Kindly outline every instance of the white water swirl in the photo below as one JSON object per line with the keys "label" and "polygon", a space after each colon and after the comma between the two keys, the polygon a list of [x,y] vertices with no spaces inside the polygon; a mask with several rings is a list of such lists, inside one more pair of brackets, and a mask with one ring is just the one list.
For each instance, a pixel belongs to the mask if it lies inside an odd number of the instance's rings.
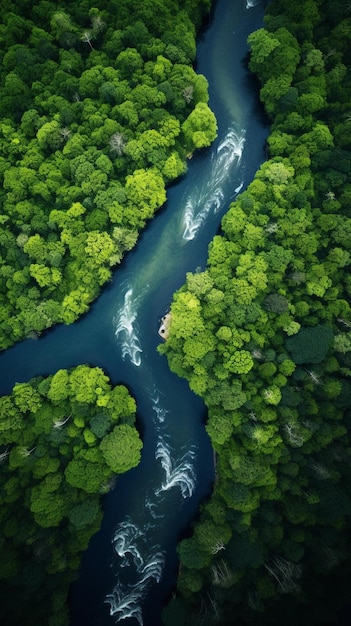
{"label": "white water swirl", "polygon": [[[112,542],[116,553],[121,559],[120,567],[130,568],[134,565],[132,572],[136,581],[132,583],[128,582],[124,583],[119,579],[115,585],[112,592],[106,596],[105,602],[110,605],[110,613],[117,621],[130,618],[136,619],[141,626],[143,625],[142,608],[142,602],[146,595],[148,586],[154,581],[158,583],[161,578],[165,563],[165,553],[161,550],[159,545],[153,545],[150,550],[147,539],[147,528],[140,528],[128,518],[118,525]],[[130,554],[132,560],[128,559]]]}
{"label": "white water swirl", "polygon": [[163,406],[162,407],[161,396],[162,395],[155,386],[151,394],[150,392],[150,397],[152,404],[152,409],[155,414],[156,419],[156,423],[164,423],[166,417],[169,412],[170,411]]}
{"label": "white water swirl", "polygon": [[258,4],[259,0],[246,0],[246,9],[250,9],[254,7]]}
{"label": "white water swirl", "polygon": [[122,560],[121,567],[128,566],[130,563],[128,557],[129,553],[132,557],[135,565],[138,567],[144,562],[137,548],[136,543],[137,539],[143,536],[139,528],[128,519],[119,524],[115,532],[113,543],[115,551]]}
{"label": "white water swirl", "polygon": [[114,588],[112,593],[107,595],[105,600],[110,606],[110,615],[116,618],[117,621],[129,618],[135,618],[141,626],[143,625],[141,602],[144,597],[145,591],[144,589],[137,589],[133,587],[127,589],[119,580]]}
{"label": "white water swirl", "polygon": [[[165,563],[165,554],[157,543],[150,548],[150,529],[154,529],[155,536],[160,524],[164,523],[164,515],[158,513],[161,493],[165,498],[165,493],[175,487],[179,489],[184,499],[191,497],[196,485],[196,476],[194,468],[194,460],[196,456],[195,446],[191,445],[180,458],[173,458],[171,446],[159,435],[155,456],[161,462],[161,466],[165,473],[161,486],[152,493],[146,493],[144,497],[144,509],[149,510],[151,521],[140,526],[127,516],[116,528],[112,541],[115,554],[120,558],[120,575],[111,593],[106,596],[105,602],[110,605],[110,614],[118,621],[130,618],[136,619],[140,626],[143,626],[142,603],[146,596],[149,585],[153,582],[160,583]],[[123,582],[122,570],[126,572],[128,582]],[[156,388],[152,397],[160,401]],[[129,581],[132,577],[133,583]]]}
{"label": "white water swirl", "polygon": [[138,305],[140,304],[141,294],[138,296],[134,296],[133,289],[129,288],[126,292],[124,298],[124,303],[122,308],[119,312],[114,321],[116,327],[115,330],[115,335],[117,339],[121,344],[122,357],[124,361],[128,357],[132,364],[136,366],[140,366],[142,349],[140,345],[139,329],[137,322]]}
{"label": "white water swirl", "polygon": [[[191,196],[185,200],[185,207],[183,215],[183,239],[187,241],[193,240],[210,215],[211,214],[215,215],[222,207],[225,194],[222,187],[232,173],[232,168],[240,166],[245,140],[245,133],[243,130],[239,133],[231,127],[219,145],[216,152],[212,154],[210,164],[210,170],[206,183],[200,188],[196,187],[192,189]],[[242,188],[243,184],[242,182],[238,189]]]}
{"label": "white water swirl", "polygon": [[186,451],[180,459],[172,459],[171,448],[160,436],[156,448],[155,457],[161,461],[161,465],[165,472],[165,479],[162,483],[162,486],[154,492],[158,495],[163,492],[178,486],[184,499],[191,496],[196,485],[196,475],[194,469],[193,461],[196,455],[195,450],[193,446]]}

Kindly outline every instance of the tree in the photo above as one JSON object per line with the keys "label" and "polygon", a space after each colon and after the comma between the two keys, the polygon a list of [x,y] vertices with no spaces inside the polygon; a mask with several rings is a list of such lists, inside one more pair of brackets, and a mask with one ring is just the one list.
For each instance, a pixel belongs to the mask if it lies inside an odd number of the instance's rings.
{"label": "tree", "polygon": [[208,421],[206,425],[206,430],[210,437],[212,444],[216,450],[226,442],[230,439],[233,431],[233,425],[230,420],[229,416],[224,415],[218,411],[212,410],[209,416]]}
{"label": "tree", "polygon": [[201,569],[209,565],[211,559],[210,554],[205,552],[199,545],[198,541],[193,538],[183,539],[179,545],[178,548],[179,555],[182,565],[191,570],[196,569]]}
{"label": "tree", "polygon": [[258,507],[260,497],[258,491],[253,489],[249,489],[246,485],[232,480],[225,479],[221,481],[221,485],[219,489],[221,495],[229,508],[242,513],[249,513],[257,509]]}
{"label": "tree", "polygon": [[59,269],[54,267],[50,268],[43,264],[31,264],[29,268],[30,275],[36,280],[37,284],[41,287],[50,287],[53,289],[58,286],[61,281],[62,277],[62,273]]}
{"label": "tree", "polygon": [[202,549],[204,549],[208,552],[214,554],[224,549],[226,544],[229,542],[232,534],[229,526],[216,524],[211,520],[206,520],[199,524],[195,529],[194,536]]}
{"label": "tree", "polygon": [[63,300],[62,305],[61,315],[64,323],[69,324],[74,322],[81,314],[85,313],[88,309],[89,295],[84,288],[80,287],[80,288],[73,290],[65,296]]}
{"label": "tree", "polygon": [[125,153],[129,155],[136,163],[138,167],[148,164],[160,165],[165,160],[167,143],[168,145],[167,139],[154,129],[144,131],[137,139],[133,139],[128,142],[125,147]]}
{"label": "tree", "polygon": [[321,362],[325,357],[332,342],[333,338],[333,332],[330,326],[320,325],[314,327],[306,328],[302,327],[298,333],[292,337],[288,338],[285,343],[287,350],[291,353],[292,359],[296,364],[311,363],[316,364]]}
{"label": "tree", "polygon": [[183,175],[186,171],[186,165],[177,152],[172,152],[169,156],[164,163],[163,167],[162,172],[165,177],[167,181],[171,181]]}
{"label": "tree", "polygon": [[13,389],[14,399],[15,404],[19,409],[23,413],[30,411],[34,413],[41,407],[42,401],[39,393],[28,383],[17,383]]}
{"label": "tree", "polygon": [[117,57],[116,62],[116,66],[120,73],[122,79],[127,79],[131,77],[137,70],[141,70],[144,64],[141,56],[138,51],[134,48],[128,47],[120,53]]}
{"label": "tree", "polygon": [[67,483],[71,486],[79,489],[90,494],[100,492],[105,482],[110,476],[110,470],[105,464],[91,461],[79,457],[71,460],[67,465],[64,473]]}
{"label": "tree", "polygon": [[217,136],[217,123],[214,115],[206,103],[201,102],[196,105],[194,110],[189,115],[182,125],[182,131],[184,136],[186,148],[191,152],[196,148],[203,148],[209,146]]}
{"label": "tree", "polygon": [[100,368],[91,368],[86,365],[81,365],[76,367],[69,377],[69,392],[70,396],[75,398],[79,402],[91,404],[96,403],[99,398],[110,391],[109,379]]}
{"label": "tree", "polygon": [[302,572],[301,566],[285,559],[285,558],[278,556],[273,558],[269,563],[265,563],[265,567],[278,583],[280,589],[282,593],[300,592],[300,586],[297,581],[300,579]]}
{"label": "tree", "polygon": [[270,78],[264,85],[260,92],[260,97],[265,106],[265,108],[268,114],[273,115],[279,107],[280,103],[290,92],[292,76],[285,74],[278,75],[280,76]]}
{"label": "tree", "polygon": [[272,293],[265,297],[262,305],[265,310],[268,311],[281,314],[288,310],[289,303],[287,299],[282,295],[278,293]]}
{"label": "tree", "polygon": [[125,146],[125,140],[122,132],[115,132],[111,137],[109,143],[110,148],[111,152],[112,155],[116,155],[119,157],[123,155]]}
{"label": "tree", "polygon": [[10,114],[14,113],[19,120],[26,109],[30,108],[31,102],[29,96],[29,91],[27,85],[14,70],[6,75],[2,89],[2,109],[3,109]]}
{"label": "tree", "polygon": [[351,332],[347,332],[349,333],[341,333],[335,336],[334,339],[334,348],[336,351],[340,353],[345,354],[351,351]]}
{"label": "tree", "polygon": [[80,504],[78,504],[71,509],[68,514],[68,517],[70,521],[77,530],[84,528],[85,526],[89,526],[95,523],[102,518],[101,509],[98,503],[95,498],[87,498]]}
{"label": "tree", "polygon": [[133,420],[133,423],[135,418],[136,404],[134,399],[129,393],[127,388],[122,385],[118,385],[113,388],[110,392],[108,396],[108,400],[107,409],[111,419],[116,421],[122,418],[125,420]]}
{"label": "tree", "polygon": [[86,240],[85,252],[90,259],[93,266],[98,266],[106,263],[111,266],[111,260],[115,251],[115,244],[111,237],[106,233],[101,233],[97,231],[92,231],[88,233]]}
{"label": "tree", "polygon": [[99,445],[106,462],[113,472],[120,473],[124,472],[136,466],[139,462],[141,454],[142,443],[137,433],[132,427],[127,424],[122,424],[115,427],[112,432],[104,437]]}
{"label": "tree", "polygon": [[76,29],[72,23],[71,18],[69,14],[63,11],[56,11],[52,16],[50,21],[50,25],[53,33],[56,38],[61,40],[74,41],[69,39],[68,35],[73,35]]}
{"label": "tree", "polygon": [[251,71],[256,74],[262,79],[268,65],[269,68],[269,63],[266,63],[275,49],[281,46],[279,39],[273,34],[262,28],[250,34],[248,38],[248,42],[251,49],[250,66]]}
{"label": "tree", "polygon": [[38,234],[37,234],[28,238],[26,242],[23,247],[24,252],[32,259],[36,261],[40,261],[45,262],[47,253],[47,245],[44,239]]}
{"label": "tree", "polygon": [[333,137],[327,125],[321,122],[317,122],[311,131],[302,135],[300,141],[306,145],[310,153],[310,154],[314,154],[321,150],[325,149],[333,145]]}
{"label": "tree", "polygon": [[154,212],[163,205],[166,199],[166,195],[164,182],[161,176],[156,169],[151,168],[147,170],[143,169],[135,170],[133,174],[127,176],[125,188],[130,209],[134,211],[142,223],[153,216]]}
{"label": "tree", "polygon": [[94,38],[94,33],[91,31],[85,30],[87,31],[84,31],[81,37],[81,41],[88,44],[91,50],[93,51],[94,49],[91,42]]}
{"label": "tree", "polygon": [[66,400],[69,394],[69,375],[67,371],[61,369],[56,372],[51,379],[50,383],[50,387],[48,391],[47,396],[52,402],[56,403],[60,403],[64,400]]}
{"label": "tree", "polygon": [[232,372],[236,374],[245,374],[249,372],[252,368],[254,364],[251,354],[246,350],[238,350],[233,353],[233,355],[225,362],[224,367],[228,369]]}
{"label": "tree", "polygon": [[61,127],[59,121],[54,120],[44,123],[39,129],[36,135],[40,148],[44,151],[55,151],[63,146],[63,137],[61,131]]}
{"label": "tree", "polygon": [[157,89],[146,84],[139,84],[132,90],[131,95],[131,99],[134,103],[137,110],[141,110],[145,107],[149,109],[152,107],[160,107],[166,103],[166,98],[165,94],[161,91]]}
{"label": "tree", "polygon": [[33,513],[36,521],[39,525],[45,528],[49,527],[58,526],[67,512],[66,504],[63,496],[59,493],[56,492],[61,482],[61,476],[57,474],[48,476],[38,485],[33,487],[31,491],[30,503],[30,509]]}
{"label": "tree", "polygon": [[98,413],[91,418],[89,423],[90,425],[91,432],[99,438],[103,438],[109,431],[111,427],[111,420],[107,414],[102,413]]}

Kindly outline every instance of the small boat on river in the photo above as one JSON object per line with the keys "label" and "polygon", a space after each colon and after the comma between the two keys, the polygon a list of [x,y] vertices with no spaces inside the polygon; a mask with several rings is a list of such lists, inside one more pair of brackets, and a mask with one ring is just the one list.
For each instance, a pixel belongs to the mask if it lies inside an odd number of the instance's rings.
{"label": "small boat on river", "polygon": [[167,312],[166,314],[162,316],[160,326],[158,330],[158,333],[161,338],[165,340],[168,339],[170,332],[170,325],[172,317],[171,312]]}

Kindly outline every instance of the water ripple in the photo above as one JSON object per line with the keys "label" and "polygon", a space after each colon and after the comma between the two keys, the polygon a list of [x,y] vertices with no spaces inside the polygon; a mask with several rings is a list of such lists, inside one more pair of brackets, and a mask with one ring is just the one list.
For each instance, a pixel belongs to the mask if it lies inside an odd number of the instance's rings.
{"label": "water ripple", "polygon": [[161,461],[161,465],[165,472],[165,479],[160,488],[155,491],[158,496],[162,491],[166,491],[174,487],[178,487],[181,491],[183,498],[191,497],[196,485],[196,476],[194,468],[193,461],[196,455],[194,446],[187,450],[181,458],[177,459],[172,459],[171,447],[160,437],[158,441],[155,453],[155,457]]}
{"label": "water ripple", "polygon": [[[210,215],[215,215],[222,208],[225,196],[223,188],[224,184],[232,177],[234,167],[238,168],[240,165],[245,142],[245,131],[237,132],[234,128],[230,128],[224,138],[211,158],[209,175],[206,182],[201,188],[197,187],[193,188],[190,197],[185,200],[185,208],[183,214],[183,240],[189,241],[194,239]],[[241,189],[243,182],[237,189]]]}
{"label": "water ripple", "polygon": [[134,296],[133,289],[129,288],[125,293],[123,306],[114,319],[115,327],[115,335],[117,339],[121,344],[121,350],[123,361],[128,357],[132,364],[139,367],[141,363],[141,356],[142,350],[140,344],[139,330],[137,322],[138,305],[140,304],[141,294],[138,296]]}

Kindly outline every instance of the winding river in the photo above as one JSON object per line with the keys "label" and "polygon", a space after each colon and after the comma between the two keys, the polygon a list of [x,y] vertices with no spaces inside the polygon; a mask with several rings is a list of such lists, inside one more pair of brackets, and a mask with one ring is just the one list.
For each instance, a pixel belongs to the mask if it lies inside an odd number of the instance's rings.
{"label": "winding river", "polygon": [[92,539],[83,560],[80,578],[73,587],[71,596],[72,626],[103,626],[127,619],[128,623],[160,626],[162,604],[175,585],[177,570],[176,544],[194,516],[202,499],[210,493],[214,475],[212,450],[203,425],[206,415],[203,402],[189,390],[187,383],[170,372],[165,358],[158,355],[156,347],[160,340],[157,333],[159,320],[169,305],[173,292],[184,283],[186,272],[205,268],[208,244],[219,228],[221,218],[229,204],[252,179],[264,156],[264,146],[267,130],[258,105],[256,92],[244,62],[247,51],[246,39],[249,33],[262,26],[264,0],[219,0],[210,26],[198,42],[197,71],[207,77],[210,87],[210,106],[215,111],[219,128],[218,137],[209,150],[193,157],[184,178],[169,189],[167,203],[141,236],[137,245],[116,271],[112,282],[103,292],[86,316],[72,326],[58,326],[36,341],[28,339],[0,355],[1,393],[9,393],[15,382],[25,381],[37,375],[53,373],[85,362],[102,367],[114,382],[126,384],[137,401],[138,421],[144,444],[140,465],[117,480],[114,490],[104,498],[105,515],[101,529]]}

